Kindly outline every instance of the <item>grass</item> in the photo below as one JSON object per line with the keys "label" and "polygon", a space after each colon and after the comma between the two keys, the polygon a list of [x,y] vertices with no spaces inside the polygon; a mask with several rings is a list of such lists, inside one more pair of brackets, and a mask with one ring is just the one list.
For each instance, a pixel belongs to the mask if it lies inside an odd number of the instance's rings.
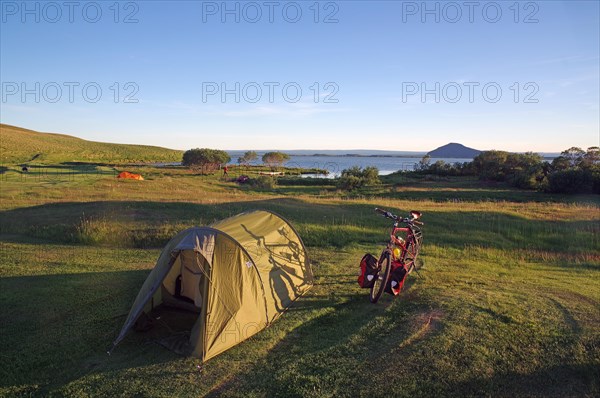
{"label": "grass", "polygon": [[[346,194],[332,186],[289,181],[272,191],[257,191],[215,176],[196,176],[180,168],[139,167],[129,171],[143,173],[146,181],[118,181],[112,168],[103,166],[47,165],[45,174],[22,176],[15,171],[0,178],[0,324],[2,367],[0,371],[0,396],[356,396],[540,396],[597,396],[600,392],[600,226],[600,204],[597,197],[563,197],[482,185],[473,180],[452,179],[441,181],[389,181],[378,189]],[[180,357],[154,343],[152,334],[132,334],[108,357],[105,352],[119,330],[134,297],[170,235],[191,225],[204,225],[254,207],[274,210],[291,220],[308,246],[317,284],[269,328],[201,366],[196,359]],[[404,292],[396,299],[386,296],[376,305],[369,304],[366,291],[356,285],[357,263],[364,252],[378,253],[385,238],[387,222],[372,211],[376,205],[401,213],[414,208],[424,212],[423,278],[410,276]]]}
{"label": "grass", "polygon": [[139,145],[116,144],[88,141],[71,136],[60,134],[47,134],[0,123],[0,134],[1,140],[0,165],[34,162],[31,164],[54,164],[66,162],[103,163],[119,164],[143,162],[180,162],[183,152],[181,151],[151,146]]}

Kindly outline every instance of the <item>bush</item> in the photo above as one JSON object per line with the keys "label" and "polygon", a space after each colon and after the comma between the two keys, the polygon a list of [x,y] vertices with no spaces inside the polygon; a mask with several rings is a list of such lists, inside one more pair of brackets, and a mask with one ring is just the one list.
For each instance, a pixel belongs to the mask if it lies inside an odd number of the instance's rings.
{"label": "bush", "polygon": [[269,176],[262,175],[255,178],[253,178],[249,180],[250,185],[254,188],[262,189],[271,190],[275,188],[277,184],[277,182],[274,178]]}
{"label": "bush", "polygon": [[381,183],[379,176],[379,170],[375,167],[367,167],[363,169],[357,166],[351,167],[353,168],[343,170],[341,176],[338,180],[337,184],[338,188],[345,190],[352,190],[360,188],[367,185],[377,185]]}
{"label": "bush", "polygon": [[[566,169],[568,170],[557,171],[549,175],[548,178],[547,191],[554,193],[567,193],[571,194],[576,193],[590,193],[594,191],[594,188],[598,188],[598,175],[594,176],[590,170],[578,169]],[[594,181],[594,177],[596,177],[596,181]]]}
{"label": "bush", "polygon": [[443,160],[439,160],[432,164],[429,163],[429,159],[423,158],[427,161],[422,160],[416,167],[412,174],[415,175],[425,175],[448,176],[465,176],[476,175],[473,164],[473,162],[456,162],[452,164],[444,162]]}
{"label": "bush", "polygon": [[[515,187],[525,189],[533,189],[555,193],[600,193],[600,147],[590,147],[585,151],[575,146],[564,151],[549,164],[538,154],[530,152],[520,154],[494,150],[482,152],[474,158],[472,162],[451,165],[441,161],[429,164],[430,158],[426,156],[422,160],[414,173],[429,178],[433,176],[445,176],[476,175],[482,180],[505,182]],[[345,182],[349,186],[360,186],[360,181],[349,179]]]}
{"label": "bush", "polygon": [[554,159],[548,171],[545,183],[545,190],[549,192],[558,193],[600,193],[600,148],[596,147],[590,147],[585,151],[576,147],[572,147],[562,152],[560,156]]}
{"label": "bush", "polygon": [[476,156],[472,163],[472,167],[481,180],[504,181],[515,187],[527,189],[539,189],[542,183],[544,176],[544,165],[543,158],[538,154],[529,152],[521,154],[494,150],[483,152]]}
{"label": "bush", "polygon": [[519,172],[513,175],[509,181],[512,186],[523,189],[536,189],[540,187],[540,180],[536,174],[532,174],[525,172]]}
{"label": "bush", "polygon": [[482,152],[473,159],[473,166],[479,178],[483,180],[504,181],[506,180],[505,167],[509,153],[504,151],[491,150]]}

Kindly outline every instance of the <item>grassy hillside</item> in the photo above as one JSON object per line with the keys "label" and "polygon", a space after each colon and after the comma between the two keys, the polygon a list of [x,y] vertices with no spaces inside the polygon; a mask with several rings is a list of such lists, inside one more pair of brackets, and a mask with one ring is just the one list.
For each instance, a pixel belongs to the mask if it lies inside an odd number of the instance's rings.
{"label": "grassy hillside", "polygon": [[120,164],[142,162],[172,162],[181,161],[182,151],[173,150],[154,146],[117,144],[89,141],[62,134],[42,133],[0,123],[0,164],[4,165],[11,164],[18,164],[30,162],[37,164],[46,164],[70,162],[103,163],[116,163]]}
{"label": "grassy hillside", "polygon": [[[399,397],[489,396],[498,397],[591,397],[600,394],[600,233],[598,196],[564,197],[479,185],[476,180],[454,179],[443,182],[401,182],[349,197],[328,185],[313,186],[287,184],[272,191],[256,190],[224,180],[221,176],[196,176],[180,168],[138,167],[146,181],[115,180],[112,168],[80,166],[70,172],[63,166],[25,175],[10,174],[0,177],[0,322],[2,362],[10,365],[0,368],[0,396],[131,396],[348,397],[352,396]],[[180,357],[157,344],[157,335],[168,330],[159,324],[152,332],[131,334],[109,357],[105,352],[122,325],[124,317],[165,242],[178,231],[193,225],[205,225],[246,209],[269,208],[289,218],[307,244],[317,284],[269,328],[202,365],[195,358]],[[364,252],[379,253],[386,238],[387,221],[372,211],[377,205],[402,214],[411,209],[422,210],[425,224],[422,279],[412,274],[399,298],[384,297],[374,306],[356,282],[359,261]]]}

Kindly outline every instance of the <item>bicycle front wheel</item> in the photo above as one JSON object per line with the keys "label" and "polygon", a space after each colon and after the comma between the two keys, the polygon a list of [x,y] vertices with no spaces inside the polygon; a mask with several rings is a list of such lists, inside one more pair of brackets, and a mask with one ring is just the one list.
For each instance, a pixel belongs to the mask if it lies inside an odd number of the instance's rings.
{"label": "bicycle front wheel", "polygon": [[388,281],[391,272],[390,255],[389,251],[384,251],[381,256],[378,263],[380,269],[375,279],[375,281],[370,291],[370,301],[375,304],[379,299],[384,291]]}
{"label": "bicycle front wheel", "polygon": [[408,242],[406,247],[406,251],[404,255],[404,262],[407,267],[409,273],[414,269],[419,270],[423,267],[423,262],[417,259],[420,250],[421,244],[421,239],[415,237],[411,237],[411,238]]}

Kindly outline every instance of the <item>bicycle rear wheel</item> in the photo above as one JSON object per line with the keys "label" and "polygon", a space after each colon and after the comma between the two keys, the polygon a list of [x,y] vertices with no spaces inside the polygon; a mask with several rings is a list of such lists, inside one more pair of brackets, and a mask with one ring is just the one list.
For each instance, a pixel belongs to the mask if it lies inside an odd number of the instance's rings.
{"label": "bicycle rear wheel", "polygon": [[375,304],[378,301],[386,287],[391,271],[391,267],[390,254],[388,251],[384,251],[381,256],[378,263],[380,270],[377,275],[374,283],[370,291],[370,301]]}

